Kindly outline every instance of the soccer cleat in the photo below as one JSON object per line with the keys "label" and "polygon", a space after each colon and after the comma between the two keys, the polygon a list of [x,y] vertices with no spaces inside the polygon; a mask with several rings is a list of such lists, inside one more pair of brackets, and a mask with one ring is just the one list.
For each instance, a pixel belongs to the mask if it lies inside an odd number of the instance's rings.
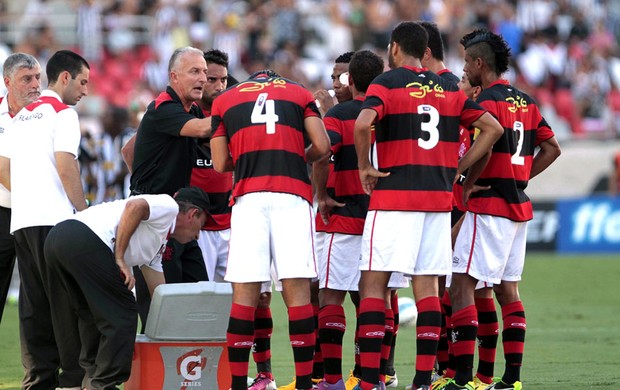
{"label": "soccer cleat", "polygon": [[493,379],[493,383],[484,388],[484,390],[500,390],[498,389],[506,390],[522,390],[522,383],[519,381],[517,381],[512,384],[506,384],[506,383],[502,381],[500,377],[494,377]]}
{"label": "soccer cleat", "polygon": [[439,377],[439,378],[432,382],[430,389],[433,390],[440,390],[445,388],[445,386],[453,379],[444,375]]}
{"label": "soccer cleat", "polygon": [[352,370],[351,370],[348,378],[345,383],[345,389],[348,390],[352,390],[359,384],[360,380],[360,378],[355,377]]}
{"label": "soccer cleat", "polygon": [[248,388],[248,390],[277,390],[277,385],[271,374],[259,373]]}
{"label": "soccer cleat", "polygon": [[457,384],[453,379],[450,379],[446,385],[441,389],[446,390],[476,390],[475,386],[473,381],[471,381],[466,384],[462,386]]}
{"label": "soccer cleat", "polygon": [[[380,384],[373,387],[372,390],[380,390],[385,389],[385,387],[381,387],[381,384]],[[357,383],[353,389],[351,390],[362,390],[360,383]]]}
{"label": "soccer cleat", "polygon": [[431,388],[431,387],[427,385],[423,385],[420,387],[415,387],[412,383],[411,385],[407,385],[405,388],[405,390],[430,390]]}
{"label": "soccer cleat", "polygon": [[387,375],[386,373],[385,380],[386,378],[385,385],[388,388],[396,388],[398,385],[398,379],[396,373],[393,374],[395,375]]}
{"label": "soccer cleat", "polygon": [[345,385],[342,379],[339,380],[339,381],[334,384],[331,384],[324,380],[323,380],[316,385],[316,388],[320,390],[346,390]]}
{"label": "soccer cleat", "polygon": [[486,390],[486,388],[491,384],[483,382],[481,379],[476,376],[473,380],[475,390]]}

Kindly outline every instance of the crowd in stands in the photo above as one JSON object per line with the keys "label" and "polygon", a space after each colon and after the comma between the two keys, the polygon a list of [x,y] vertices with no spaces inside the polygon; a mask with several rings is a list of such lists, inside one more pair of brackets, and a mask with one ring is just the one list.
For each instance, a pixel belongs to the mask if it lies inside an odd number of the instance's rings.
{"label": "crowd in stands", "polygon": [[[82,54],[91,64],[89,99],[79,108],[84,128],[84,165],[90,200],[96,202],[127,195],[120,178],[125,174],[117,152],[139,122],[140,114],[167,82],[167,60],[175,48],[190,45],[205,50],[216,48],[229,54],[229,73],[240,80],[256,70],[270,67],[286,77],[301,82],[311,91],[331,85],[330,74],[334,58],[346,51],[368,48],[385,57],[391,29],[399,22],[405,20],[432,20],[443,31],[447,66],[458,75],[462,74],[463,56],[459,39],[476,27],[485,26],[503,35],[511,47],[513,59],[510,81],[537,99],[560,140],[587,138],[620,138],[620,0],[212,0],[30,0],[23,2],[0,0],[0,39],[0,62],[14,50],[33,54],[44,67],[48,57],[58,48],[71,48]],[[113,192],[100,189],[119,185]],[[66,17],[59,19],[58,11]]]}

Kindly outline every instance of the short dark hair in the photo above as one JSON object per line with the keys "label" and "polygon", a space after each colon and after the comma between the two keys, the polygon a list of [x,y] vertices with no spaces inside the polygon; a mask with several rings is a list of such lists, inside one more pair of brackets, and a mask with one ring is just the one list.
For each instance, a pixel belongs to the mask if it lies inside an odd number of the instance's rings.
{"label": "short dark hair", "polygon": [[402,22],[393,29],[391,35],[390,42],[398,43],[402,51],[406,54],[418,59],[422,59],[428,43],[428,34],[422,26],[415,22]]}
{"label": "short dark hair", "polygon": [[463,36],[460,42],[465,49],[467,54],[474,58],[480,58],[484,60],[488,67],[498,75],[505,73],[508,69],[511,52],[510,48],[502,36],[494,33],[484,28],[473,31]]}
{"label": "short dark hair", "polygon": [[384,66],[384,62],[382,58],[376,54],[368,50],[360,50],[353,55],[349,64],[349,73],[354,83],[357,90],[361,92],[366,92],[371,82],[379,75],[383,72]]}
{"label": "short dark hair", "polygon": [[223,67],[228,68],[228,63],[229,59],[228,54],[224,52],[217,49],[211,49],[211,50],[204,52],[204,57],[207,64],[212,63],[223,66]]}
{"label": "short dark hair", "polygon": [[352,51],[348,51],[350,52],[346,52],[337,57],[334,62],[337,63],[350,63],[352,56],[356,53]]}
{"label": "short dark hair", "polygon": [[60,74],[65,71],[69,72],[69,73],[74,80],[84,68],[91,69],[88,63],[81,55],[69,50],[60,50],[53,54],[51,58],[48,61],[46,68],[46,72],[49,84],[53,84],[57,81]]}
{"label": "short dark hair", "polygon": [[262,76],[264,78],[278,78],[282,76],[273,70],[269,69],[264,69],[253,73],[253,74],[248,77],[248,79],[252,79],[259,78]]}
{"label": "short dark hair", "polygon": [[427,31],[428,37],[428,42],[427,47],[432,51],[432,57],[443,62],[444,58],[444,47],[443,42],[440,31],[435,23],[426,21],[421,21],[417,23],[419,24]]}

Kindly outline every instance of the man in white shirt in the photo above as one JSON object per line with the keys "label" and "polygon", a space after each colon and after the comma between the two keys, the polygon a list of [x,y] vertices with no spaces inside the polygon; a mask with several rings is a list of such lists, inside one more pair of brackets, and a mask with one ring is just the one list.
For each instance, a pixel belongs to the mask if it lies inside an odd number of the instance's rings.
{"label": "man in white shirt", "polygon": [[[3,70],[3,76],[7,91],[4,97],[0,97],[0,143],[8,142],[6,133],[13,123],[13,118],[22,108],[31,103],[39,97],[41,90],[41,68],[36,58],[28,54],[22,53],[13,53],[4,61]],[[10,191],[0,184],[0,323],[2,318],[3,311],[11,280],[15,259],[15,246],[14,237],[10,233],[11,207]]]}
{"label": "man in white shirt", "polygon": [[81,363],[86,371],[89,381],[87,389],[114,389],[129,378],[137,323],[137,305],[132,291],[135,281],[132,272],[132,266],[139,266],[146,281],[151,294],[157,285],[164,283],[161,259],[168,238],[174,238],[181,244],[195,239],[206,221],[209,205],[208,195],[197,187],[186,187],[178,191],[174,199],[168,195],[140,195],[91,207],[58,224],[50,231],[45,244],[45,259],[69,291],[70,303],[79,316],[80,328],[90,330],[81,333],[82,349]]}
{"label": "man in white shirt", "polygon": [[8,142],[0,144],[0,182],[11,191],[12,214],[10,231],[14,234],[21,282],[19,305],[20,331],[22,357],[25,373],[22,385],[24,389],[80,388],[85,371],[79,366],[80,343],[77,316],[70,308],[66,291],[50,272],[43,254],[43,247],[46,236],[55,224],[72,216],[75,211],[84,210],[87,206],[83,191],[77,157],[80,140],[80,128],[77,113],[69,106],[74,105],[86,94],[89,77],[89,65],[82,57],[71,51],[64,50],[56,52],[49,60],[46,69],[49,85],[34,102],[28,105],[16,115],[8,136]]}

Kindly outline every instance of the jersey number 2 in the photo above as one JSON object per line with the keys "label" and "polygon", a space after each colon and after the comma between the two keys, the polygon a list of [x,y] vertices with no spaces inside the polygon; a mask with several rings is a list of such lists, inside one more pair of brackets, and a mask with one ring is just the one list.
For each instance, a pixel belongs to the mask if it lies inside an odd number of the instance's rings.
{"label": "jersey number 2", "polygon": [[523,147],[524,141],[524,128],[523,123],[519,121],[515,121],[513,125],[514,136],[517,138],[517,148],[515,152],[511,157],[511,163],[514,165],[524,165],[525,159],[524,157],[520,155]]}
{"label": "jersey number 2", "polygon": [[275,124],[279,121],[279,116],[275,112],[275,101],[267,99],[269,93],[262,93],[258,95],[258,96],[252,111],[251,118],[251,122],[255,124],[264,123],[266,124],[266,134],[274,134],[276,129]]}

